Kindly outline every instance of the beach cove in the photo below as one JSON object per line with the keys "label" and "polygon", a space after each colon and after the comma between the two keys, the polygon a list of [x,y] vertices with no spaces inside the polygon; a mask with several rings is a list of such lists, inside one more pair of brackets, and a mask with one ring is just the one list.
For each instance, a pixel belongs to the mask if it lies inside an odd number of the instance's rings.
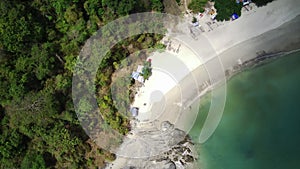
{"label": "beach cove", "polygon": [[[182,48],[202,44],[198,49],[192,49],[202,57],[197,61],[199,65],[188,64],[190,60],[184,60],[184,55],[180,55],[175,60],[180,61],[185,65],[182,69],[184,73],[179,76],[180,78],[173,80],[167,88],[160,84],[165,84],[159,79],[155,79],[156,83],[149,79],[149,84],[155,83],[158,88],[151,88],[155,85],[149,85],[145,81],[145,87],[141,89],[144,93],[150,96],[135,97],[136,102],[135,106],[149,105],[149,98],[152,98],[153,91],[158,91],[158,105],[150,107],[150,111],[158,110],[159,114],[153,116],[155,121],[162,122],[167,120],[176,126],[175,127],[188,133],[197,116],[199,108],[198,104],[202,95],[219,82],[217,78],[228,73],[236,72],[240,67],[247,66],[248,61],[265,55],[279,53],[299,49],[300,45],[299,41],[300,21],[298,6],[300,2],[288,1],[289,2],[275,1],[265,7],[257,9],[256,13],[249,15],[242,16],[239,20],[222,25],[213,31],[201,34],[194,42],[187,36],[169,33],[175,39],[181,39],[178,43],[182,44]],[[149,160],[147,158],[139,160],[117,157],[117,160],[113,163],[112,168],[116,168],[130,164],[136,164],[136,166],[143,166],[142,161]],[[157,54],[151,57],[154,67],[162,63],[168,65],[168,62],[157,60]],[[133,130],[147,129],[144,124],[138,122]],[[148,115],[140,120],[144,123],[153,122],[153,119],[146,119],[150,116]],[[132,152],[125,147],[132,147],[125,144],[122,148],[123,153]],[[219,61],[222,63],[222,67],[216,67],[215,63]],[[202,168],[202,157],[205,161],[205,155],[203,158],[200,151],[200,164]],[[141,146],[142,149],[153,149],[153,147],[149,147]],[[215,71],[207,73],[207,67]],[[173,71],[180,71],[180,67],[176,67]],[[159,90],[159,86],[163,86],[166,90]],[[211,73],[214,75],[215,79],[211,79]],[[184,23],[177,26],[183,28]],[[159,127],[158,123],[151,127]],[[159,168],[154,162],[152,168],[155,166]],[[166,74],[171,72],[171,68]],[[138,137],[143,137],[139,134]],[[147,108],[145,112],[149,111]],[[184,31],[190,31],[182,29]]]}

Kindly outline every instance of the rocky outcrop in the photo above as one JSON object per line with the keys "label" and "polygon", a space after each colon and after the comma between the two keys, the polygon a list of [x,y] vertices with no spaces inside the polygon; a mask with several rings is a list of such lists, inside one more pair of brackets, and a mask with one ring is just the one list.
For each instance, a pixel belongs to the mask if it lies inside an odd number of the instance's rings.
{"label": "rocky outcrop", "polygon": [[196,153],[194,149],[194,145],[189,137],[185,132],[174,127],[174,125],[169,122],[165,121],[158,125],[140,124],[136,124],[131,133],[124,141],[118,151],[117,155],[122,157],[123,164],[122,165],[123,169],[166,169],[187,168],[197,160]]}

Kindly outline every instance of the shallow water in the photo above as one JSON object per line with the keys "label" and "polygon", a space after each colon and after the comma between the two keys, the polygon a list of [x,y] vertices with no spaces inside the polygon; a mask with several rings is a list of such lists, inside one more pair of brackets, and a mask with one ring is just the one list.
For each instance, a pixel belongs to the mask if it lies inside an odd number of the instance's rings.
{"label": "shallow water", "polygon": [[[200,146],[199,150],[200,168],[205,169],[294,169],[300,167],[300,94],[300,51],[281,58],[273,62],[241,73],[232,78],[227,84],[227,101],[222,119],[218,127],[215,132],[209,140]],[[194,127],[190,134],[195,141],[196,141],[204,121],[209,105],[209,96],[202,100],[200,114]]]}

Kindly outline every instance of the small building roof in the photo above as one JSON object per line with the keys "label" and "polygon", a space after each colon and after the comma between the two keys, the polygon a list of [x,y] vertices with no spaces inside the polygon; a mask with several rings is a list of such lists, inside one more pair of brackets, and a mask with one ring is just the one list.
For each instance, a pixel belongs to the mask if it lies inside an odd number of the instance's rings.
{"label": "small building roof", "polygon": [[136,80],[137,80],[140,75],[139,74],[141,73],[137,72],[132,72],[131,77]]}
{"label": "small building roof", "polygon": [[195,27],[199,26],[199,22],[194,22],[196,23],[192,23],[194,27]]}
{"label": "small building roof", "polygon": [[144,77],[143,76],[139,76],[137,80],[142,83],[144,83]]}
{"label": "small building roof", "polygon": [[250,4],[251,2],[251,0],[243,0],[243,4],[244,6]]}
{"label": "small building roof", "polygon": [[211,15],[211,19],[214,20],[216,19],[217,13],[215,13]]}
{"label": "small building roof", "polygon": [[138,114],[138,108],[136,107],[132,107],[130,111],[133,117],[136,117]]}
{"label": "small building roof", "polygon": [[145,66],[139,65],[138,66],[138,67],[136,71],[137,72],[142,73],[143,67]]}

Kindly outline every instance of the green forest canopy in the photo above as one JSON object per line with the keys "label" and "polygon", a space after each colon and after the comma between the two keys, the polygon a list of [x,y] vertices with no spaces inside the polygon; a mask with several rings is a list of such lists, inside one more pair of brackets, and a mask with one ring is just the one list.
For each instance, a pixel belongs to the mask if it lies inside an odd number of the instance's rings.
{"label": "green forest canopy", "polygon": [[[164,8],[162,0],[85,0],[49,0],[45,1],[35,0],[22,1],[18,0],[0,0],[0,7],[0,118],[1,125],[0,150],[0,168],[94,168],[98,166],[103,166],[105,161],[114,159],[114,155],[97,147],[87,136],[80,125],[73,107],[71,95],[71,87],[72,71],[81,48],[85,41],[91,36],[102,26],[118,17],[137,12],[148,11],[157,11],[162,12]],[[112,63],[117,62],[128,55],[130,51],[125,47],[131,44],[137,50],[154,46],[161,36],[152,34],[146,34],[129,38],[114,47],[100,66],[102,70],[97,73],[98,94],[99,108],[105,112],[105,121],[122,134],[128,133],[128,119],[120,115],[114,108],[108,87],[111,82],[110,78],[115,69]]]}
{"label": "green forest canopy", "polygon": [[[236,1],[237,0],[210,0],[216,3],[215,4],[214,6],[217,10],[218,15],[217,13],[216,19],[219,21],[228,20],[230,20],[232,14],[235,13],[241,16],[241,10],[243,6],[242,3],[237,4]],[[205,5],[206,5],[209,0],[190,0],[192,1],[188,4],[188,8],[192,10],[194,13],[203,12],[204,12]],[[252,0],[258,7],[263,6],[270,2],[274,1],[272,0]]]}
{"label": "green forest canopy", "polygon": [[[230,20],[232,14],[235,13],[241,16],[241,10],[243,6],[243,3],[236,4],[236,0],[211,0],[215,2],[215,7],[217,11],[217,15],[216,18],[218,21],[229,20]],[[274,1],[272,0],[252,0],[258,7],[263,6],[270,2]]]}
{"label": "green forest canopy", "polygon": [[188,4],[188,8],[194,12],[194,13],[203,12],[204,12],[204,8],[208,1],[209,0],[193,0]]}

